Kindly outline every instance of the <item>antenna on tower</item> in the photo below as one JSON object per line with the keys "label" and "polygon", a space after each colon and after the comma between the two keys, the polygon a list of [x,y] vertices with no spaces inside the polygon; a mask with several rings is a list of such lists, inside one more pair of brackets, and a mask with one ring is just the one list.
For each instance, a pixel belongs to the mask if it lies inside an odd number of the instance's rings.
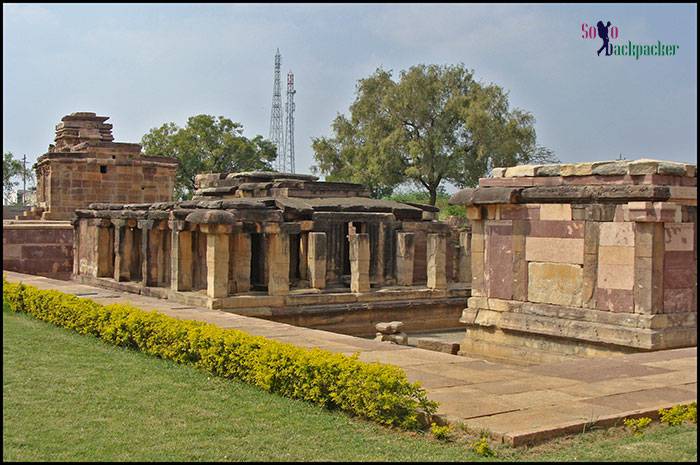
{"label": "antenna on tower", "polygon": [[281,66],[281,55],[278,48],[275,55],[274,70],[274,75],[273,94],[270,127],[270,140],[276,147],[277,156],[275,164],[277,170],[283,172],[285,166],[283,140],[283,127],[280,72]]}
{"label": "antenna on tower", "polygon": [[294,96],[296,92],[294,88],[294,75],[291,70],[290,70],[287,76],[287,91],[286,114],[286,125],[284,145],[284,171],[291,173],[295,173],[295,162],[294,139],[294,113],[295,109]]}

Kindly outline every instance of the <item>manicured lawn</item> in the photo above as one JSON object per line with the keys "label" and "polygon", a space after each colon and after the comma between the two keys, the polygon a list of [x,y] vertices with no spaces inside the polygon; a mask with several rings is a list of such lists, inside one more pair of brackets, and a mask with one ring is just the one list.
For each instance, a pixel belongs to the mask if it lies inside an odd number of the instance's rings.
{"label": "manicured lawn", "polygon": [[[3,308],[3,460],[196,461],[318,461],[322,460],[377,461],[451,461],[484,460],[471,452],[463,438],[445,444],[425,435],[395,431],[336,412],[330,412],[306,403],[282,398],[241,383],[216,378],[195,369],[105,344],[94,338],[81,336],[21,314],[14,314]],[[497,460],[696,460],[696,426],[669,427],[654,425],[643,436],[635,437],[621,429],[593,432],[526,450],[497,447]]]}

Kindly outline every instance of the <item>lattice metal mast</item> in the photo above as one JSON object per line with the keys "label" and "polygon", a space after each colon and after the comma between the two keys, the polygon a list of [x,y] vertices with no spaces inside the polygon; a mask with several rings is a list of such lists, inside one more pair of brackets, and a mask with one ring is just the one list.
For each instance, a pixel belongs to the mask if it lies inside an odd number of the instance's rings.
{"label": "lattice metal mast", "polygon": [[269,138],[276,146],[277,154],[275,165],[278,171],[284,171],[286,164],[284,158],[285,154],[283,144],[283,125],[280,72],[281,66],[281,55],[278,48],[275,57],[273,94]]}
{"label": "lattice metal mast", "polygon": [[294,96],[296,92],[294,88],[294,75],[290,70],[287,77],[287,91],[286,114],[285,143],[284,141],[284,160],[285,164],[284,168],[286,172],[295,173],[295,162],[294,139],[294,113],[295,109]]}

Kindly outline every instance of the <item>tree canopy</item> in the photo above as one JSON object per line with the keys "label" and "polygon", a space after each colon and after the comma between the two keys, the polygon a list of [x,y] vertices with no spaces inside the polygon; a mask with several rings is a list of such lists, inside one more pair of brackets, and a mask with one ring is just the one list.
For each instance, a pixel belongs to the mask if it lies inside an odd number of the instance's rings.
{"label": "tree canopy", "polygon": [[19,178],[24,175],[28,181],[32,182],[34,178],[33,171],[29,168],[25,169],[22,163],[19,159],[15,159],[12,153],[8,151],[3,153],[3,204],[14,204],[18,200],[12,198],[12,194],[19,185]]}
{"label": "tree canopy", "polygon": [[380,69],[370,76],[358,82],[355,101],[351,104],[349,117],[339,114],[332,123],[333,137],[315,137],[312,144],[317,165],[311,169],[326,175],[327,180],[350,181],[366,184],[378,198],[390,194],[400,183],[413,182],[429,192],[430,203],[434,205],[440,186],[446,181],[461,187],[472,186],[487,173],[487,166],[511,166],[522,163],[557,160],[551,150],[537,145],[533,115],[520,109],[510,109],[507,92],[495,84],[483,84],[474,80],[473,73],[462,65],[439,66],[421,64],[400,72],[399,82],[393,81],[391,72]]}
{"label": "tree canopy", "polygon": [[177,199],[189,199],[193,194],[195,176],[200,173],[215,172],[229,172],[259,170],[272,170],[272,163],[277,156],[274,144],[258,135],[250,139],[243,136],[243,125],[222,116],[217,117],[201,114],[189,118],[185,127],[181,128],[171,121],[158,128],[154,128],[144,135],[141,142],[145,156],[165,156],[177,158],[179,162],[176,178],[175,195]]}

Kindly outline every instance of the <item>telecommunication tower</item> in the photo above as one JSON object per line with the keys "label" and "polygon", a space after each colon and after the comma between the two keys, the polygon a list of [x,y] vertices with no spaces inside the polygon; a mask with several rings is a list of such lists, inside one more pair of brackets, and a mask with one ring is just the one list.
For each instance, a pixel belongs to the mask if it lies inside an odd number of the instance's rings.
{"label": "telecommunication tower", "polygon": [[277,48],[274,65],[274,77],[273,94],[270,127],[270,132],[269,139],[275,144],[277,153],[276,164],[277,170],[283,172],[285,167],[283,140],[283,123],[282,110],[281,87],[280,73],[281,65],[281,54]]}
{"label": "telecommunication tower", "polygon": [[283,171],[291,173],[295,173],[295,162],[294,139],[294,113],[295,109],[294,96],[296,92],[294,88],[294,75],[290,70],[287,76],[287,98],[285,110],[286,110],[286,126],[285,130]]}

